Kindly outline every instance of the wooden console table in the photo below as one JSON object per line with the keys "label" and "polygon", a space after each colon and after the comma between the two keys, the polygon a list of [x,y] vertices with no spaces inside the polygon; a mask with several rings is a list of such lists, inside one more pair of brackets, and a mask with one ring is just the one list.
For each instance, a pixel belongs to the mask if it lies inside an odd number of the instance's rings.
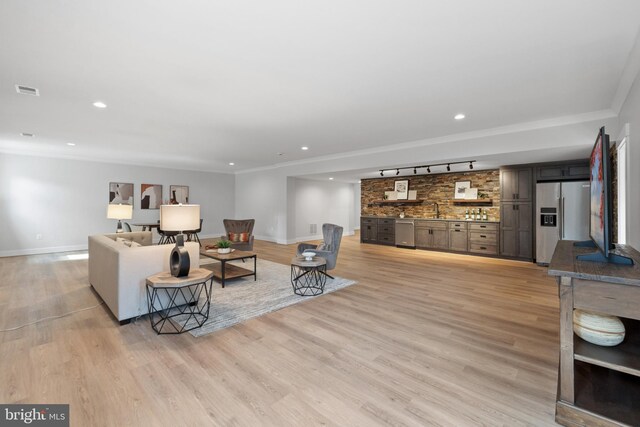
{"label": "wooden console table", "polygon": [[[558,278],[560,303],[560,360],[556,409],[556,422],[566,426],[611,426],[640,425],[640,334],[640,253],[628,245],[618,245],[614,252],[633,258],[635,265],[627,266],[581,261],[576,260],[576,255],[593,252],[592,248],[574,247],[572,241],[559,241],[548,269],[548,274]],[[614,347],[604,347],[591,344],[573,334],[573,309],[579,309],[620,317],[626,327],[626,336],[623,343]]]}

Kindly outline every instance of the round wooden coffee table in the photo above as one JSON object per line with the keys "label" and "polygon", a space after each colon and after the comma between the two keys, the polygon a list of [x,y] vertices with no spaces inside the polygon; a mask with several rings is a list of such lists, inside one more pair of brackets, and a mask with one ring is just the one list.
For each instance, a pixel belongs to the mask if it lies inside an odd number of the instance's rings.
{"label": "round wooden coffee table", "polygon": [[301,296],[313,296],[322,294],[326,283],[327,274],[326,273],[326,259],[319,257],[313,257],[311,261],[306,261],[305,258],[301,257],[294,257],[291,262],[291,281],[294,293]]}

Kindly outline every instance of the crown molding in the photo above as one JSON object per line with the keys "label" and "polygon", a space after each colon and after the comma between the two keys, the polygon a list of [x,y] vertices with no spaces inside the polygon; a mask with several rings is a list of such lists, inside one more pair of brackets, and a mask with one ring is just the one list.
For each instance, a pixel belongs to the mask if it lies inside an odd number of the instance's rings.
{"label": "crown molding", "polygon": [[141,162],[129,161],[126,159],[116,161],[102,160],[98,160],[90,156],[72,155],[57,153],[52,153],[40,152],[29,150],[11,149],[0,147],[0,153],[4,154],[19,155],[34,157],[69,160],[97,163],[112,165],[120,165],[135,166],[182,171],[234,175],[234,173],[229,171],[222,171],[210,169],[202,169],[182,167],[172,167],[167,165],[163,165]]}
{"label": "crown molding", "polygon": [[368,149],[358,150],[295,161],[279,163],[273,165],[237,171],[233,174],[252,173],[294,166],[341,159],[348,157],[357,157],[365,155],[376,154],[440,144],[514,133],[532,131],[593,121],[613,118],[618,115],[611,109],[605,109],[581,114],[562,116],[549,119],[527,122],[475,131],[468,132],[408,142],[389,145]]}
{"label": "crown molding", "polygon": [[634,44],[630,52],[612,102],[611,108],[616,114],[619,114],[623,106],[637,76],[640,71],[640,29],[634,43]]}

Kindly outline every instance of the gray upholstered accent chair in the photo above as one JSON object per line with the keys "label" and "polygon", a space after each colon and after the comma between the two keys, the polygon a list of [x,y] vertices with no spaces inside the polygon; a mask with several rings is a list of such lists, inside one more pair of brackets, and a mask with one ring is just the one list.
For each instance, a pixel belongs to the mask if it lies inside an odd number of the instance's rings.
{"label": "gray upholstered accent chair", "polygon": [[[253,249],[254,237],[252,233],[256,219],[246,219],[240,220],[228,219],[224,219],[223,222],[226,233],[225,238],[232,242],[232,248],[243,251],[252,251]],[[248,241],[244,242],[231,238],[230,233],[237,235],[244,233],[248,233]]]}
{"label": "gray upholstered accent chair", "polygon": [[[325,223],[322,227],[324,242],[318,245],[304,243],[298,244],[297,253],[299,255],[308,250],[315,252],[317,257],[318,256],[326,259],[326,267],[327,271],[331,270],[335,268],[343,231],[343,227],[333,224]],[[327,274],[327,276],[333,279],[333,277]]]}

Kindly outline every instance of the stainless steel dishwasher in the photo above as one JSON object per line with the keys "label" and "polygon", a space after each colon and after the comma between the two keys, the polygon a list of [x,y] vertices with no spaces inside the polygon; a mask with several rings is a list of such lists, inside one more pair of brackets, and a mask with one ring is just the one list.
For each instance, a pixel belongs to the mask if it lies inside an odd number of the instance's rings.
{"label": "stainless steel dishwasher", "polygon": [[396,219],[395,224],[395,242],[396,246],[415,248],[414,221],[413,219]]}

